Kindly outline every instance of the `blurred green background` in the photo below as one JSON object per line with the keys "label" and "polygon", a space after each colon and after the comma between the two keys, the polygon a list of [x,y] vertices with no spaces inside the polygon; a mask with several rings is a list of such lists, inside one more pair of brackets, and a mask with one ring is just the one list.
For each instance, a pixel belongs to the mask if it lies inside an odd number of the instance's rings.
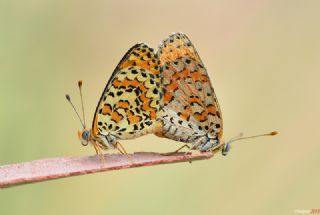
{"label": "blurred green background", "polygon": [[[71,108],[64,98],[66,92],[70,93],[76,105],[81,107],[76,82],[81,78],[84,82],[84,95],[87,121],[91,121],[100,95],[112,72],[128,48],[138,42],[144,41],[154,47],[171,32],[178,31],[184,32],[191,38],[207,68],[223,112],[226,140],[242,131],[247,135],[279,130],[280,136],[250,140],[235,145],[227,157],[218,156],[210,160],[108,172],[33,184],[0,190],[0,214],[162,214],[294,214],[295,209],[319,208],[320,174],[319,89],[320,71],[320,1],[283,0],[279,1],[256,0],[198,1],[149,1],[145,0],[129,1],[109,1],[95,0],[91,1],[31,0],[26,1],[0,0],[0,165],[50,157],[94,154],[93,147],[82,147],[76,137],[80,125]],[[123,142],[129,151],[171,151],[182,144],[149,135],[138,139]]]}

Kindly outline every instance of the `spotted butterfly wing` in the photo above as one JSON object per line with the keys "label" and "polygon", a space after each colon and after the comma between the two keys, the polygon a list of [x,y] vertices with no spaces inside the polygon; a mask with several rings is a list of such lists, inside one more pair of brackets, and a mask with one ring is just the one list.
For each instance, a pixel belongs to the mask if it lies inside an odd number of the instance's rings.
{"label": "spotted butterfly wing", "polygon": [[159,90],[160,80],[160,68],[158,58],[153,49],[142,43],[134,46],[126,53],[114,71],[103,92],[95,112],[92,128],[93,136],[101,138],[106,137],[109,143],[111,139],[129,139],[153,132],[153,127],[157,118],[161,93]]}
{"label": "spotted butterfly wing", "polygon": [[196,148],[202,151],[206,151],[215,147],[221,144],[222,132],[222,118],[219,105],[207,72],[195,48],[187,36],[182,33],[173,33],[159,45],[158,55],[160,60],[160,65],[162,69],[162,84],[164,96],[161,102],[161,118],[159,119],[162,123],[162,131],[157,133],[157,135],[166,137],[171,139],[196,145]]}

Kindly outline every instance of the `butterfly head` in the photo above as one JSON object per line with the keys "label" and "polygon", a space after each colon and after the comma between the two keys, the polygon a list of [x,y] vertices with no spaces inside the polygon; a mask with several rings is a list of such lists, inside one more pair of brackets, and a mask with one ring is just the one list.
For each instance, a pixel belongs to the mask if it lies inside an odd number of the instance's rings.
{"label": "butterfly head", "polygon": [[222,155],[225,156],[227,155],[231,148],[230,141],[228,142],[223,144],[223,147],[221,151]]}
{"label": "butterfly head", "polygon": [[85,129],[82,131],[79,130],[78,133],[78,137],[81,142],[81,143],[83,146],[87,146],[90,143],[91,139],[91,132],[89,130]]}

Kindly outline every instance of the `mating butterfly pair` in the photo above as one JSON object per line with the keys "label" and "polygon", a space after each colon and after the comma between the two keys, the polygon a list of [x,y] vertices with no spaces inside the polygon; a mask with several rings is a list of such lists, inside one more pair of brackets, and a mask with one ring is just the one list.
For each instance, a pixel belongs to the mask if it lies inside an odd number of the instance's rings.
{"label": "mating butterfly pair", "polygon": [[[99,155],[102,149],[117,148],[121,153],[126,154],[125,150],[118,140],[135,138],[146,134],[153,133],[159,136],[186,143],[184,146],[180,147],[177,151],[185,147],[202,151],[216,151],[221,150],[223,155],[226,155],[230,148],[230,143],[236,139],[225,143],[223,139],[223,124],[221,112],[215,93],[206,70],[195,48],[187,36],[181,33],[173,33],[161,43],[157,53],[147,45],[142,43],[134,45],[124,56],[114,71],[103,92],[96,109],[92,125],[92,129],[88,130],[84,122],[76,111],[84,130],[78,134],[83,145],[92,144]],[[80,94],[82,99],[81,82],[79,82]],[[66,96],[74,109],[69,95]],[[275,135],[275,131],[264,135]]]}

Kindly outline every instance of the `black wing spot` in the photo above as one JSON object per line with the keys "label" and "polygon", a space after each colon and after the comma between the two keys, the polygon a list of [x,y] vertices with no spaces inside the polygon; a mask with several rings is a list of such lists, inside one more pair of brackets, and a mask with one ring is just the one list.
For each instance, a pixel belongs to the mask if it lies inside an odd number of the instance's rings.
{"label": "black wing spot", "polygon": [[126,128],[121,128],[121,129],[117,131],[122,132],[126,130]]}
{"label": "black wing spot", "polygon": [[137,87],[134,91],[137,97],[138,96],[139,96],[141,92],[142,91],[138,88]]}
{"label": "black wing spot", "polygon": [[139,53],[133,52],[132,53],[132,54],[138,57],[140,56]]}
{"label": "black wing spot", "polygon": [[174,124],[173,119],[173,117],[170,117],[170,121],[173,125]]}
{"label": "black wing spot", "polygon": [[150,126],[153,122],[152,121],[148,121],[144,123],[147,125]]}
{"label": "black wing spot", "polygon": [[140,105],[140,101],[137,97],[135,100],[136,105],[139,106]]}
{"label": "black wing spot", "polygon": [[154,94],[158,94],[158,89],[156,87],[153,91]]}
{"label": "black wing spot", "polygon": [[141,72],[142,77],[147,77],[147,74],[143,72],[142,74]]}
{"label": "black wing spot", "polygon": [[108,95],[112,97],[114,97],[114,93],[113,92],[109,92]]}
{"label": "black wing spot", "polygon": [[140,108],[136,107],[135,110],[139,115],[141,112]]}
{"label": "black wing spot", "polygon": [[190,116],[192,115],[189,115],[186,120],[189,121],[190,120]]}

